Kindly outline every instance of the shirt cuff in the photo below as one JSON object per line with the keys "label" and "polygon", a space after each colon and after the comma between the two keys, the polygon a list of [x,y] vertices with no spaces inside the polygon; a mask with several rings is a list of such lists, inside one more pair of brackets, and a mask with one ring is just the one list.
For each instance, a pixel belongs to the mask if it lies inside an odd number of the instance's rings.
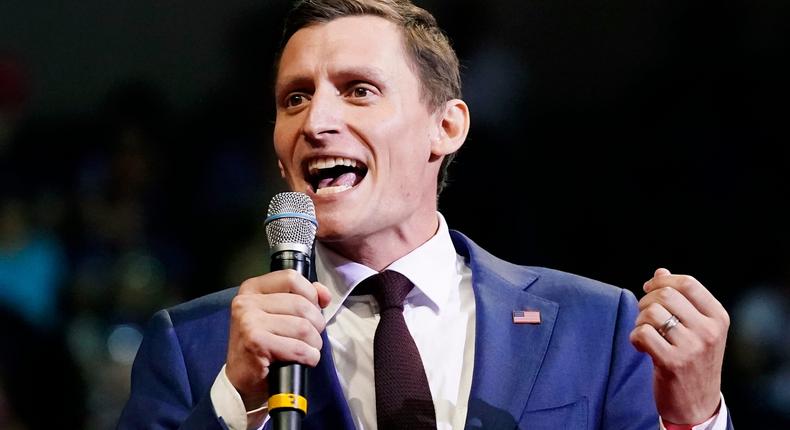
{"label": "shirt cuff", "polygon": [[[724,399],[723,394],[720,393],[720,405],[717,414],[712,417],[703,423],[692,426],[672,426],[673,429],[677,429],[686,428],[692,430],[726,430],[728,419],[728,411]],[[660,416],[659,418],[660,430],[668,430]]]}
{"label": "shirt cuff", "polygon": [[225,365],[223,365],[212,386],[210,392],[210,396],[216,415],[222,418],[225,423],[230,430],[250,430],[261,429],[268,419],[268,404],[264,403],[261,407],[247,412],[240,395],[228,379],[225,369]]}

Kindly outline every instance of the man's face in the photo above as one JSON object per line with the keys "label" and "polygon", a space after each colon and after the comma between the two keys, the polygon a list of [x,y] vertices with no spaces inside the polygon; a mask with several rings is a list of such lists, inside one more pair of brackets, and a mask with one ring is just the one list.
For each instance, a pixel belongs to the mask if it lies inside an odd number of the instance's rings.
{"label": "man's face", "polygon": [[433,144],[441,133],[441,119],[421,100],[420,83],[404,51],[401,33],[395,25],[379,17],[360,16],[342,18],[301,29],[292,36],[284,49],[279,66],[275,92],[277,108],[274,141],[283,176],[293,191],[305,192],[314,200],[319,221],[319,238],[325,241],[353,242],[360,238],[384,239],[390,234],[403,236],[416,229],[425,229],[427,222],[435,228],[436,184],[440,159]]}

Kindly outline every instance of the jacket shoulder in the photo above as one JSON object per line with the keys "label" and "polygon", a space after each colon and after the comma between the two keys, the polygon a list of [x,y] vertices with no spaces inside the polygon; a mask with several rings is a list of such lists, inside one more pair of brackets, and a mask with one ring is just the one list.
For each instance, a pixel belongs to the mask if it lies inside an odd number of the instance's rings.
{"label": "jacket shoulder", "polygon": [[479,276],[487,277],[494,276],[502,280],[501,284],[510,285],[524,290],[534,295],[557,303],[561,305],[571,303],[578,305],[604,306],[606,308],[617,307],[623,295],[634,297],[630,291],[602,282],[582,276],[554,269],[536,266],[526,266],[514,264],[499,258],[486,251],[460,232],[452,231],[451,235],[457,252],[465,258],[467,262]]}
{"label": "jacket shoulder", "polygon": [[539,277],[538,281],[530,288],[530,292],[558,302],[583,298],[587,301],[596,302],[590,304],[599,304],[608,303],[614,305],[618,303],[622,294],[632,294],[625,289],[582,276],[550,268],[531,266],[522,266],[528,270],[537,273]]}
{"label": "jacket shoulder", "polygon": [[233,287],[196,298],[180,304],[167,308],[166,312],[170,315],[173,325],[177,326],[204,319],[220,318],[224,315],[229,315],[229,309],[231,301],[238,291],[238,287]]}

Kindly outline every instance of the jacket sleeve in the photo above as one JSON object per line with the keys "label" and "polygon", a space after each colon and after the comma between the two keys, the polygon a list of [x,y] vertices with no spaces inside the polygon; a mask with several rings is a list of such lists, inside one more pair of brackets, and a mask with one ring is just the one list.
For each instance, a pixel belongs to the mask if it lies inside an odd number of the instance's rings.
{"label": "jacket sleeve", "polygon": [[627,290],[622,290],[619,302],[606,394],[602,424],[603,429],[658,429],[659,423],[653,392],[653,380],[652,363],[648,355],[637,351],[630,342],[630,333],[634,327],[638,312],[638,305],[635,296]]}
{"label": "jacket sleeve", "polygon": [[130,397],[121,415],[118,426],[118,430],[154,429],[158,430],[171,429],[201,429],[228,430],[223,421],[215,415],[209,392],[205,393],[198,398],[193,397],[181,347],[169,314],[165,309],[153,315],[146,332],[144,339],[139,349],[132,368],[131,392]]}

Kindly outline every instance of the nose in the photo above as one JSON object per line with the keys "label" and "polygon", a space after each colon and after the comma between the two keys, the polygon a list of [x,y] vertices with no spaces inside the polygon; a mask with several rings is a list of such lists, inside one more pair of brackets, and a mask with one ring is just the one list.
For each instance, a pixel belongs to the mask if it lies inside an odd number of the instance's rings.
{"label": "nose", "polygon": [[322,143],[330,136],[336,134],[340,131],[341,123],[341,112],[340,107],[337,102],[338,97],[334,96],[331,91],[316,91],[313,96],[307,109],[306,115],[303,126],[303,134],[308,141],[314,144],[318,144]]}

